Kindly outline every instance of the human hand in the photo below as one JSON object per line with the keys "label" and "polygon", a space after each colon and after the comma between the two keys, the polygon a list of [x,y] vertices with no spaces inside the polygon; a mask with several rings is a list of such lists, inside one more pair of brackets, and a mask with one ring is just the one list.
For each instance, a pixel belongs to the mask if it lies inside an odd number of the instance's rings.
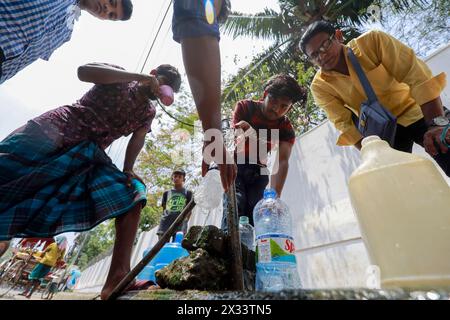
{"label": "human hand", "polygon": [[234,125],[234,128],[237,129],[241,129],[245,131],[246,131],[251,128],[251,126],[248,122],[241,120],[243,121],[240,121]]}
{"label": "human hand", "polygon": [[[440,127],[432,126],[427,131],[424,136],[423,142],[426,152],[430,154],[431,156],[435,156],[440,153],[447,153],[449,148],[445,145],[441,139],[442,134],[446,128],[444,127]],[[448,145],[450,142],[450,130],[447,129],[445,140]]]}
{"label": "human hand", "polygon": [[140,74],[140,78],[138,81],[140,86],[147,89],[147,90],[151,91],[152,94],[156,96],[159,94],[159,82],[155,76],[150,74]]}
{"label": "human hand", "polygon": [[127,184],[126,182],[127,187],[131,187],[132,183],[132,179],[136,179],[141,182],[141,183],[145,185],[145,183],[142,178],[135,173],[134,172],[133,170],[124,170],[123,172],[126,174],[127,178]]}
{"label": "human hand", "polygon": [[[222,141],[222,156],[218,155],[212,156],[214,157],[214,161],[218,166],[220,173],[221,181],[225,192],[228,192],[229,188],[234,182],[236,178],[237,172],[237,167],[232,157],[226,149]],[[202,177],[204,177],[208,171],[209,165],[205,160],[205,153],[202,162]],[[210,143],[204,143],[204,148]]]}

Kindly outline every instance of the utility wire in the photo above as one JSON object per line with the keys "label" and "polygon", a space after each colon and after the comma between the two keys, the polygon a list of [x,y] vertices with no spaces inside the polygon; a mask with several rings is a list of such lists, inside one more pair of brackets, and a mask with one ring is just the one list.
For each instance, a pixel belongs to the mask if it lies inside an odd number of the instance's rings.
{"label": "utility wire", "polygon": [[[173,0],[170,0],[162,20],[161,21],[150,48],[147,54],[144,62],[142,65],[140,72],[142,73],[143,71],[154,46],[158,37],[162,27],[165,21],[171,5],[172,5]],[[122,139],[119,143],[119,144],[115,157],[114,162],[116,162],[122,153],[125,146],[125,138],[122,137]]]}
{"label": "utility wire", "polygon": [[154,45],[161,29],[164,22],[166,18],[173,1],[174,0],[170,0],[169,4],[167,8],[163,18],[160,24],[154,39],[146,57],[141,69],[141,73],[142,73],[144,69]]}

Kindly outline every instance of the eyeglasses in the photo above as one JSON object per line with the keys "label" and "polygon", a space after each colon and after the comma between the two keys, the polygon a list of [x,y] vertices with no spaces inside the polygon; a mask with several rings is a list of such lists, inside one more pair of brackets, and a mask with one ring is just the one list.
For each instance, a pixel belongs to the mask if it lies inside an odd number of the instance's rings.
{"label": "eyeglasses", "polygon": [[313,61],[317,61],[319,57],[320,53],[324,53],[328,51],[330,48],[332,44],[334,36],[336,35],[332,34],[328,39],[324,40],[318,50],[309,55],[308,54],[309,59]]}

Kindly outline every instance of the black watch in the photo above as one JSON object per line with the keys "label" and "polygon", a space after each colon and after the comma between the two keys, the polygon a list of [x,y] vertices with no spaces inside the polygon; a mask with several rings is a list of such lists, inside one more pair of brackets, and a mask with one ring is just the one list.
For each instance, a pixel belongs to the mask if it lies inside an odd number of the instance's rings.
{"label": "black watch", "polygon": [[443,116],[439,116],[434,118],[433,118],[430,123],[430,126],[433,126],[444,127],[448,125],[449,125],[450,121],[447,117]]}

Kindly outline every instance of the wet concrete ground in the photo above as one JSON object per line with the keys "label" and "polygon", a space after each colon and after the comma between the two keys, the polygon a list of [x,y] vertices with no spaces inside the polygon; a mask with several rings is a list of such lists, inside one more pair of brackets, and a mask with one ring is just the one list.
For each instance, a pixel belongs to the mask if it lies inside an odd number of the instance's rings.
{"label": "wet concrete ground", "polygon": [[[164,289],[135,291],[127,293],[119,298],[121,300],[450,300],[450,288],[446,289],[436,290],[403,289],[387,290],[351,289],[335,289],[282,291],[278,293],[242,292],[229,291],[225,292],[212,292],[192,290],[186,291],[179,291]],[[95,293],[64,292],[59,292],[53,298],[53,300],[92,300],[99,295]],[[21,291],[12,291],[5,296],[0,298],[0,300],[29,300],[26,298],[17,294]],[[40,291],[32,296],[30,300],[42,300]]]}
{"label": "wet concrete ground", "polygon": [[277,293],[243,292],[237,292],[231,291],[227,292],[215,293],[202,291],[188,291],[158,290],[149,291],[149,290],[131,293],[121,297],[121,299],[142,300],[450,300],[450,288],[443,290],[416,290],[412,289],[380,290],[358,289],[335,289],[313,290],[306,290],[284,291]]}

